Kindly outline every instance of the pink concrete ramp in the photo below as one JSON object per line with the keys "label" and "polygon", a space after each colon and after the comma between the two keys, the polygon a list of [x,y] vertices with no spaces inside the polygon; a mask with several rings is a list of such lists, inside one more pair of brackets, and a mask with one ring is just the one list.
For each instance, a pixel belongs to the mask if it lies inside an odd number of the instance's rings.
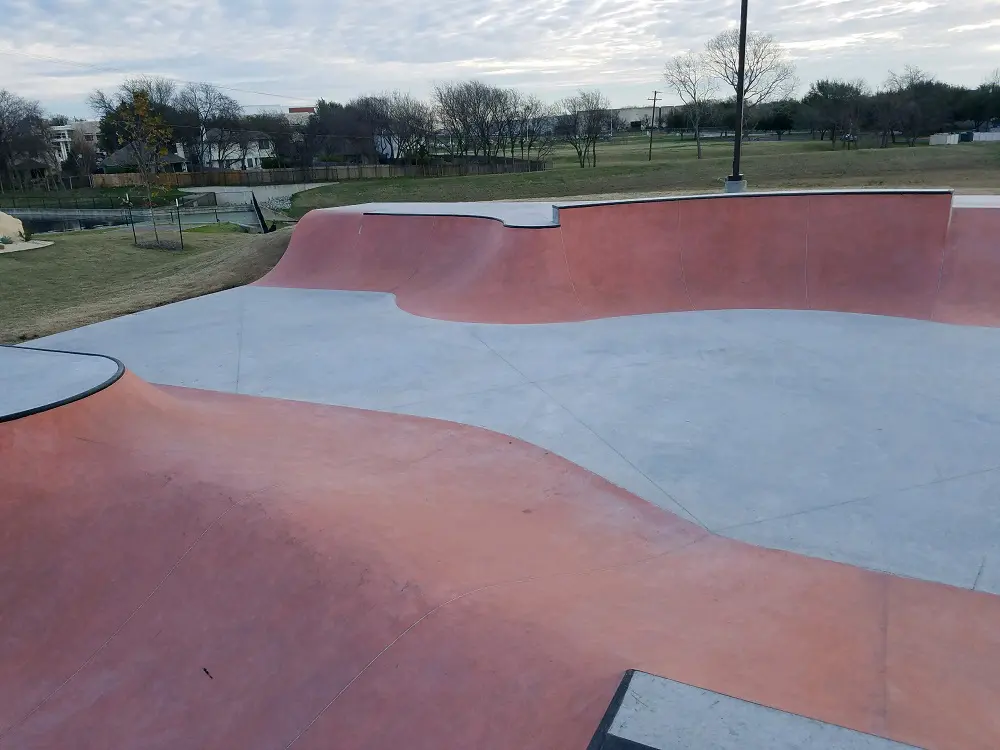
{"label": "pink concrete ramp", "polygon": [[151,386],[128,374],[111,386],[68,405],[0,424],[0,746],[5,748],[284,749],[585,748],[626,668],[637,668],[740,698],[927,748],[993,749],[1000,744],[1000,597],[872,572],[715,537],[540,449],[492,432],[439,421],[300,403]]}
{"label": "pink concrete ramp", "polygon": [[948,191],[903,192],[816,193],[690,198],[579,206],[559,209],[559,226],[531,228],[509,227],[494,219],[452,216],[366,214],[341,210],[311,212],[299,223],[285,256],[260,285],[393,292],[401,308],[418,315],[451,320],[505,323],[556,322],[669,311],[738,308],[813,309],[888,315],[993,326],[1000,320],[1000,299],[994,293],[1000,278],[1000,209],[953,209]]}

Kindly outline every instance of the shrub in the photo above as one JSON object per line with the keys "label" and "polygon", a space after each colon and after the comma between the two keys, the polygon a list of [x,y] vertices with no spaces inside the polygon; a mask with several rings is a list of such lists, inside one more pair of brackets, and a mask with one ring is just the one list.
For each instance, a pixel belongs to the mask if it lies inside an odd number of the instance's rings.
{"label": "shrub", "polygon": [[13,240],[9,237],[5,235],[4,236],[0,236],[0,244],[6,245],[11,244],[13,244]]}
{"label": "shrub", "polygon": [[26,242],[31,240],[33,233],[31,229],[24,227],[20,233],[22,241]]}

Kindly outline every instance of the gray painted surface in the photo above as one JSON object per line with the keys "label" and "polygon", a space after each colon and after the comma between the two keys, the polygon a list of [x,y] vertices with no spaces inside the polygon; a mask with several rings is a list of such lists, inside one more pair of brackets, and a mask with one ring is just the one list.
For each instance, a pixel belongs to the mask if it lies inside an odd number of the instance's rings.
{"label": "gray painted surface", "polygon": [[38,345],[114,354],[138,375],[154,382],[376,409],[447,419],[497,430],[540,445],[673,512],[698,521],[713,531],[761,545],[1000,594],[1000,330],[871,316],[799,311],[719,311],[662,314],[553,325],[487,325],[444,322],[408,315],[387,294],[245,287],[171,305],[49,337]]}
{"label": "gray painted surface", "polygon": [[118,372],[118,363],[103,357],[91,357],[0,346],[0,419],[25,411],[36,409],[74,397],[102,384]]}
{"label": "gray painted surface", "polygon": [[341,207],[327,210],[340,211],[355,211],[360,210],[366,213],[398,215],[450,215],[489,218],[497,219],[510,226],[529,227],[557,226],[557,213],[552,202],[540,201],[489,201],[487,202],[447,202],[431,203],[427,202],[415,203],[402,202],[394,203],[372,203]]}
{"label": "gray painted surface", "polygon": [[695,749],[700,750],[819,750],[903,750],[912,746],[766,707],[637,671],[609,731],[612,735],[640,743],[659,750]]}
{"label": "gray painted surface", "polygon": [[964,195],[953,197],[953,207],[958,208],[1000,208],[1000,195]]}

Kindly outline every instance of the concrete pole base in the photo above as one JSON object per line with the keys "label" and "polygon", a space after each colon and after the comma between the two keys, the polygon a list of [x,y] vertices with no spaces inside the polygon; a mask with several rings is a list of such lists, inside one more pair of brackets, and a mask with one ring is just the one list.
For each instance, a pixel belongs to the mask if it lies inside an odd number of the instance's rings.
{"label": "concrete pole base", "polygon": [[741,193],[746,191],[747,187],[747,180],[737,180],[727,179],[725,183],[725,193]]}

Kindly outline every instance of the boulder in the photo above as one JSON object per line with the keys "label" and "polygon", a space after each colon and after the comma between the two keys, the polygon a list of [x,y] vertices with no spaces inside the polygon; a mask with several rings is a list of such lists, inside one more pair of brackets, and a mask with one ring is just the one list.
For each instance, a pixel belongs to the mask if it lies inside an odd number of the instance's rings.
{"label": "boulder", "polygon": [[0,236],[5,236],[16,242],[20,242],[24,240],[23,226],[22,222],[18,219],[0,211]]}

